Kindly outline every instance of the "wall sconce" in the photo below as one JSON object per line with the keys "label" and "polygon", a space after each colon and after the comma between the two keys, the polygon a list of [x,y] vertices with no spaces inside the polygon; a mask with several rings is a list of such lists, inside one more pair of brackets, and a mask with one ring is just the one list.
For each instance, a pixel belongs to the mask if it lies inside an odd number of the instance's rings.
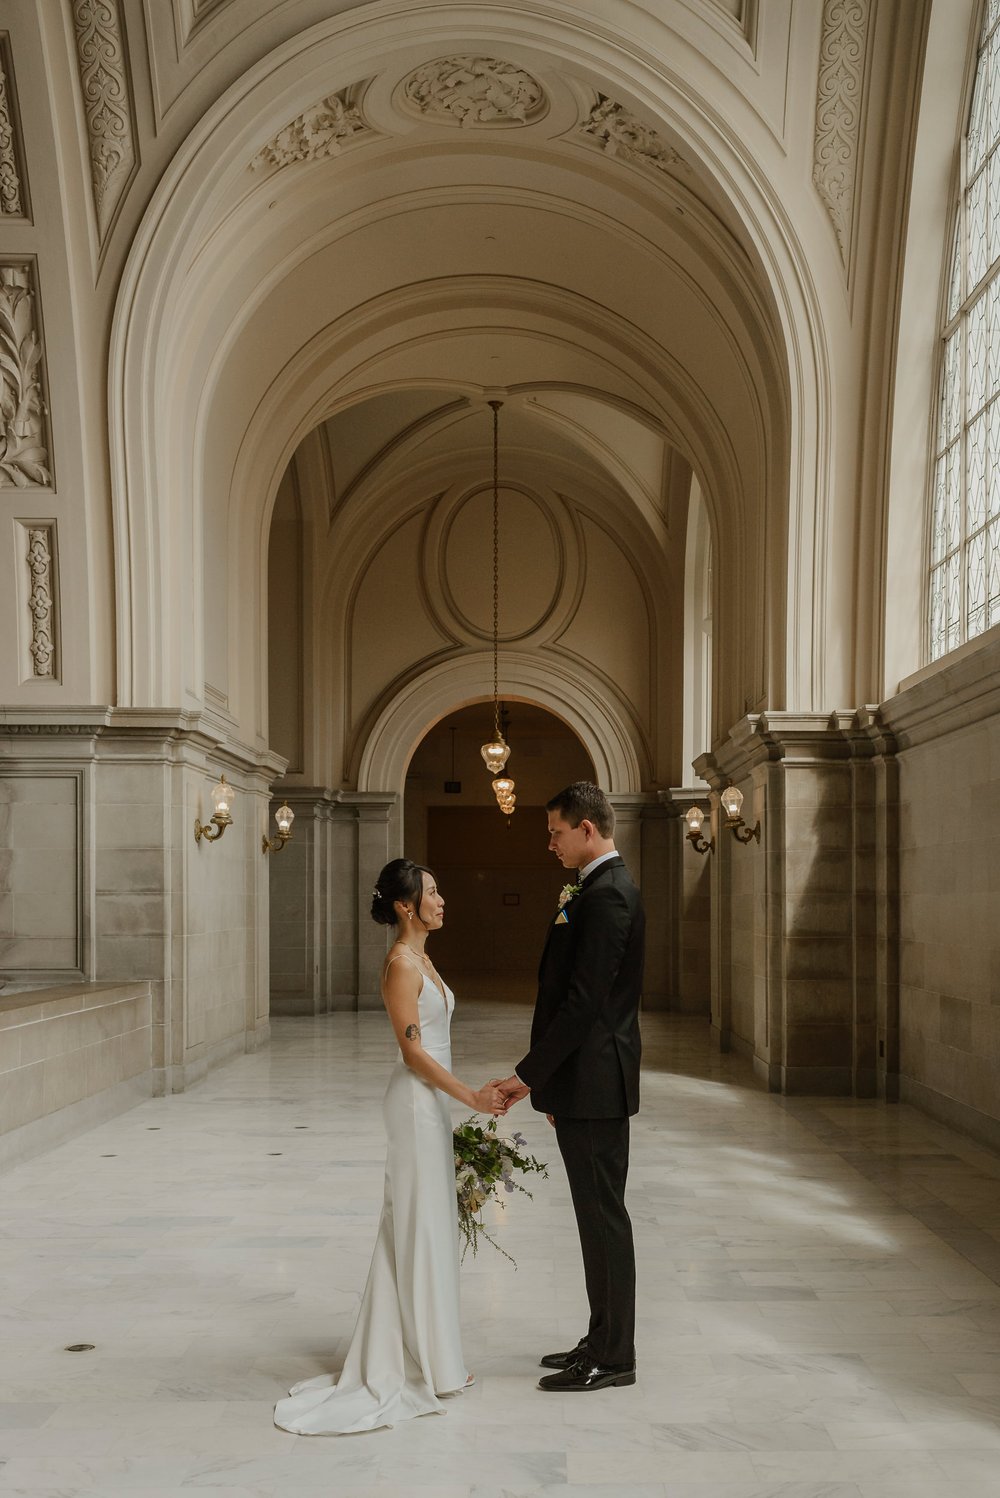
{"label": "wall sconce", "polygon": [[686,835],[697,853],[703,854],[714,851],[715,841],[714,837],[707,840],[702,836],[702,827],[705,819],[704,814],[698,806],[691,806],[685,815],[688,830]]}
{"label": "wall sconce", "polygon": [[732,832],[737,841],[746,844],[755,839],[759,844],[761,836],[761,828],[759,820],[752,828],[747,825],[742,817],[741,812],[744,797],[738,787],[730,785],[722,791],[720,801],[726,818],[725,824]]}
{"label": "wall sconce", "polygon": [[294,819],[294,814],[286,802],[275,812],[275,818],[278,829],[277,837],[273,840],[269,839],[265,833],[262,837],[262,853],[266,854],[270,851],[281,851],[292,835],[291,830],[291,825]]}
{"label": "wall sconce", "polygon": [[212,843],[220,838],[232,821],[230,810],[233,798],[233,789],[226,781],[224,775],[220,775],[219,781],[212,789],[211,795],[214,807],[211,823],[217,828],[214,832],[210,831],[208,825],[203,825],[197,817],[195,820],[195,839],[198,844],[202,838]]}

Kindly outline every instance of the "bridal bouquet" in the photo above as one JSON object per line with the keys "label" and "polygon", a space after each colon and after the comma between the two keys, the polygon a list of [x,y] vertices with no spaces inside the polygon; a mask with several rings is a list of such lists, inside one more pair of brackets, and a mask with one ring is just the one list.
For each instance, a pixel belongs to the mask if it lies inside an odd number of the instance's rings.
{"label": "bridal bouquet", "polygon": [[504,1207],[500,1192],[508,1194],[518,1191],[531,1197],[531,1193],[514,1178],[514,1173],[529,1174],[535,1172],[547,1177],[547,1166],[532,1156],[522,1153],[526,1141],[520,1131],[508,1136],[498,1136],[496,1120],[492,1119],[483,1127],[471,1118],[453,1130],[459,1225],[464,1241],[462,1259],[471,1245],[474,1257],[478,1253],[479,1239],[484,1238],[517,1267],[516,1263],[486,1230],[481,1217],[483,1207],[490,1198]]}

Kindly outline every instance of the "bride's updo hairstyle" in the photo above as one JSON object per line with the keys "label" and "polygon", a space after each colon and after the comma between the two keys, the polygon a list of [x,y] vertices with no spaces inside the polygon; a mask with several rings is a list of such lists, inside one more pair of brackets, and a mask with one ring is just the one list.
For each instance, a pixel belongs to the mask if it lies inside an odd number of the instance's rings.
{"label": "bride's updo hairstyle", "polygon": [[395,902],[411,903],[418,916],[423,895],[423,877],[425,873],[433,875],[431,870],[404,858],[398,858],[389,862],[382,870],[373,891],[371,910],[372,919],[381,925],[392,926],[398,925],[398,916],[394,906]]}

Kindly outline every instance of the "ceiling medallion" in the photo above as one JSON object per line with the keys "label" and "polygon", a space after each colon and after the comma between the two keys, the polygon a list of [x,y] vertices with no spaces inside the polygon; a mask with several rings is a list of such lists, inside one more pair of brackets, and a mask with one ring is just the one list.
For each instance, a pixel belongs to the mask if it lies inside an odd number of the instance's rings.
{"label": "ceiling medallion", "polygon": [[528,72],[510,63],[490,57],[463,55],[440,58],[421,66],[408,75],[402,85],[400,102],[419,117],[466,128],[520,126],[531,123],[545,112],[547,103],[542,86]]}
{"label": "ceiling medallion", "polygon": [[579,128],[581,134],[595,140],[606,154],[631,162],[648,165],[662,171],[687,165],[679,154],[660,137],[654,129],[640,120],[621,104],[600,93],[597,101]]}

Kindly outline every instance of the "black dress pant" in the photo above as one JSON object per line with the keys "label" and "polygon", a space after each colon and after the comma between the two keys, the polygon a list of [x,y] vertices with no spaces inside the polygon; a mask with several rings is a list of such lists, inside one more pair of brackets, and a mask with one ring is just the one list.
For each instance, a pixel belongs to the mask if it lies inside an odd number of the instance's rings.
{"label": "black dress pant", "polygon": [[589,1119],[555,1117],[557,1140],[567,1173],[579,1231],[590,1310],[590,1323],[587,1335],[589,1353],[595,1361],[608,1366],[626,1368],[634,1364],[635,1264],[631,1224],[624,1200],[629,1156],[629,1119],[625,1117]]}

